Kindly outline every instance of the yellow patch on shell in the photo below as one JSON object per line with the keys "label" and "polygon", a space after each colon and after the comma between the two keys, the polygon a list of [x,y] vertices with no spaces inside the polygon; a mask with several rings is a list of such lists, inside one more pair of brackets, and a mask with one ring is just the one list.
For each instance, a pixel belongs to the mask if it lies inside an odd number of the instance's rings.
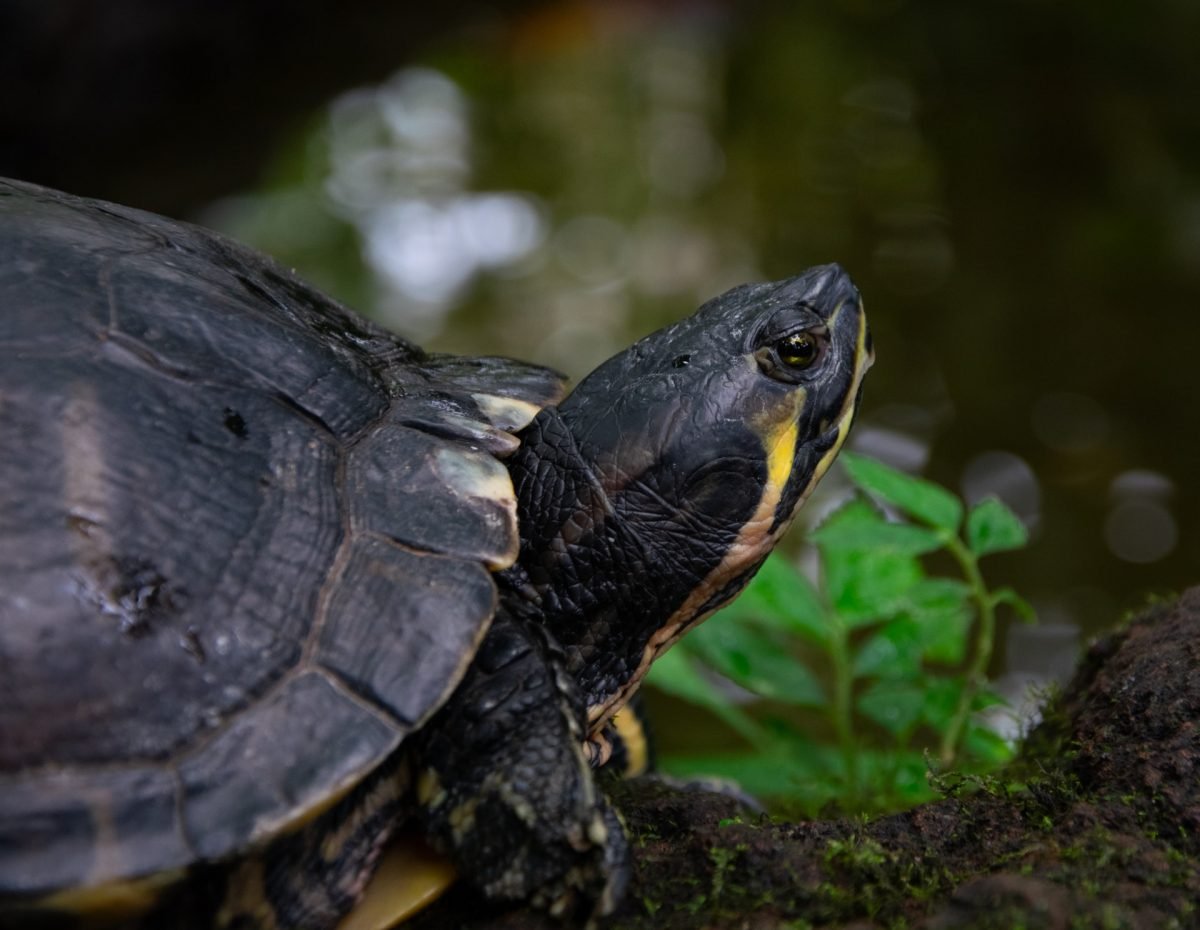
{"label": "yellow patch on shell", "polygon": [[456,873],[449,860],[432,849],[415,834],[405,833],[397,837],[385,848],[376,871],[368,883],[360,903],[338,924],[338,930],[389,930],[436,900],[456,880]]}
{"label": "yellow patch on shell", "polygon": [[131,920],[144,913],[156,904],[163,890],[179,882],[183,877],[183,870],[171,870],[142,878],[60,890],[37,900],[37,907],[87,916],[87,921],[102,924]]}
{"label": "yellow patch on shell", "polygon": [[437,450],[436,471],[454,492],[467,496],[492,500],[504,506],[515,505],[515,493],[507,470],[499,461],[489,454],[458,450],[444,447]]}
{"label": "yellow patch on shell", "polygon": [[528,425],[541,409],[539,405],[526,401],[504,396],[482,393],[474,393],[471,397],[491,423],[496,427],[505,431],[519,430]]}
{"label": "yellow patch on shell", "polygon": [[516,531],[517,509],[515,493],[509,473],[503,464],[490,454],[443,447],[436,451],[435,470],[453,492],[465,497],[489,500],[502,510],[502,515],[497,514],[496,518],[505,522],[512,543],[508,550],[496,559],[487,561],[490,569],[499,570],[509,567],[516,559],[519,548],[519,538]]}

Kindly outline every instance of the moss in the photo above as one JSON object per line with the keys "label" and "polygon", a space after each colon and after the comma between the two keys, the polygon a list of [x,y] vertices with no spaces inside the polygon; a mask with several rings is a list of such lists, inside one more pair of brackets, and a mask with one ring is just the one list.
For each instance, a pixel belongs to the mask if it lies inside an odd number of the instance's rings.
{"label": "moss", "polygon": [[931,900],[952,885],[952,879],[947,870],[939,865],[929,865],[921,857],[914,857],[907,852],[887,849],[880,841],[865,834],[857,834],[848,838],[831,840],[825,848],[822,863],[827,880],[819,886],[818,893],[833,919],[843,920],[858,917],[869,917],[891,927],[907,926],[907,914],[913,903]]}
{"label": "moss", "polygon": [[731,871],[731,866],[748,848],[744,843],[733,848],[721,847],[715,847],[710,851],[709,856],[713,865],[712,884],[712,897],[714,901],[719,900],[724,892],[726,877]]}
{"label": "moss", "polygon": [[[1200,596],[1196,591],[1188,608],[1150,616],[1092,651],[1076,681],[1061,694],[1047,725],[1062,732],[1041,747],[1057,747],[1044,756],[1033,740],[1012,769],[997,776],[934,775],[941,799],[899,814],[862,820],[769,821],[744,812],[732,798],[645,782],[614,789],[614,798],[635,837],[635,872],[630,902],[606,923],[603,930],[722,930],[750,926],[806,930],[865,925],[896,930],[917,926],[968,930],[1154,927],[1197,927],[1196,901],[1200,899],[1200,751],[1200,678]],[[431,911],[422,930],[452,925],[481,930],[551,930],[555,923],[527,911],[495,920],[462,918],[446,897],[442,911]]]}

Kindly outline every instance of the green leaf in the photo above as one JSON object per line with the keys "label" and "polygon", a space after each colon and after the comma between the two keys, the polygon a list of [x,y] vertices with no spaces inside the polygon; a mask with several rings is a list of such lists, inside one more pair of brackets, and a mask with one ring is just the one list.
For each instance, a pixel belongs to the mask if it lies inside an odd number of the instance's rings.
{"label": "green leaf", "polygon": [[908,612],[920,626],[925,658],[944,665],[957,665],[963,660],[967,646],[967,638],[974,610],[971,600],[971,589],[967,584],[953,579],[932,578],[921,581],[910,590]]}
{"label": "green leaf", "polygon": [[866,492],[898,508],[913,517],[932,526],[956,533],[962,520],[963,506],[955,495],[938,485],[923,479],[913,477],[873,459],[843,451],[840,459],[851,479]]}
{"label": "green leaf", "polygon": [[862,693],[856,703],[860,712],[894,735],[899,735],[910,731],[920,718],[924,701],[923,690],[917,685],[909,682],[879,681]]}
{"label": "green leaf", "polygon": [[972,552],[978,556],[1024,547],[1028,541],[1028,532],[1017,516],[998,499],[993,497],[985,499],[971,509],[967,521],[967,542]]}
{"label": "green leaf", "polygon": [[912,610],[929,615],[955,613],[969,604],[972,593],[971,587],[965,582],[949,578],[928,578],[913,587],[909,593],[909,597]]}
{"label": "green leaf", "polygon": [[847,521],[827,523],[810,533],[810,538],[824,550],[841,549],[873,549],[909,555],[919,555],[941,548],[945,540],[934,531],[914,525],[875,520],[855,523]]}
{"label": "green leaf", "polygon": [[851,629],[887,620],[908,607],[907,595],[914,585],[924,578],[919,561],[910,556],[874,551],[848,551],[832,550],[825,553],[822,564],[823,580],[826,593],[843,623]]}
{"label": "green leaf", "polygon": [[[822,548],[822,583],[826,596],[844,624],[852,628],[863,624],[886,620],[903,608],[906,593],[923,575],[920,563],[910,554],[886,548],[876,548],[864,543],[863,547],[838,545]],[[849,537],[857,532],[869,536],[876,528],[888,525],[875,508],[865,500],[858,499],[847,502],[826,520],[820,531]]]}
{"label": "green leaf", "polygon": [[815,539],[819,533],[848,533],[862,526],[865,532],[869,532],[871,527],[886,524],[886,520],[882,513],[867,500],[861,497],[854,497],[847,501],[827,516],[818,529],[810,533],[810,537]]}
{"label": "green leaf", "polygon": [[1015,748],[1002,737],[990,729],[980,724],[972,722],[967,726],[963,741],[963,748],[968,755],[988,763],[989,767],[995,767],[1011,760],[1015,754]]}
{"label": "green leaf", "polygon": [[761,751],[766,751],[774,743],[768,733],[751,717],[719,694],[708,679],[700,672],[696,659],[684,649],[677,647],[659,657],[650,670],[647,679],[654,686],[666,692],[710,711]]}
{"label": "green leaf", "polygon": [[928,782],[926,758],[922,752],[909,750],[897,752],[894,757],[895,765],[892,780],[892,792],[900,802],[899,807],[909,807],[932,798],[934,793]]}
{"label": "green leaf", "polygon": [[962,605],[956,610],[951,612],[923,615],[922,622],[925,657],[930,661],[948,666],[957,666],[965,659],[972,613],[966,605]]}
{"label": "green leaf", "polygon": [[957,712],[963,685],[962,679],[955,676],[930,676],[925,683],[922,717],[927,724],[940,734],[946,731]]}
{"label": "green leaf", "polygon": [[919,676],[923,649],[922,632],[917,622],[908,617],[901,617],[891,621],[865,642],[854,657],[852,668],[855,677],[872,677],[891,680],[911,680]]}
{"label": "green leaf", "polygon": [[994,605],[1005,604],[1012,608],[1025,623],[1036,623],[1037,619],[1036,612],[1032,605],[1018,594],[1010,587],[1005,586],[992,591],[991,598]]}
{"label": "green leaf", "polygon": [[977,692],[973,697],[971,703],[971,711],[979,711],[994,707],[1009,707],[1010,703],[1005,697],[994,691],[985,688]]}
{"label": "green leaf", "polygon": [[748,622],[736,622],[735,617],[712,618],[691,633],[683,645],[688,650],[697,654],[713,669],[750,691],[763,697],[807,707],[821,708],[826,706],[827,698],[818,680],[790,649],[787,640],[778,630],[759,628]]}
{"label": "green leaf", "polygon": [[936,531],[906,523],[891,522],[867,499],[859,497],[848,501],[835,511],[815,530],[808,535],[825,552],[839,550],[880,550],[899,554],[916,555],[939,548],[944,545],[948,537],[945,531]]}
{"label": "green leaf", "polygon": [[797,800],[814,811],[841,791],[839,781],[831,767],[837,758],[828,748],[804,741],[779,745],[765,753],[714,753],[690,755],[667,755],[661,761],[661,768],[669,774],[688,779],[707,776],[731,780],[755,797],[788,797]]}
{"label": "green leaf", "polygon": [[829,641],[829,631],[826,610],[814,585],[781,554],[777,553],[768,558],[742,595],[721,611],[713,620],[729,617],[735,618],[736,622],[751,622],[774,627],[796,635],[817,646],[826,647]]}

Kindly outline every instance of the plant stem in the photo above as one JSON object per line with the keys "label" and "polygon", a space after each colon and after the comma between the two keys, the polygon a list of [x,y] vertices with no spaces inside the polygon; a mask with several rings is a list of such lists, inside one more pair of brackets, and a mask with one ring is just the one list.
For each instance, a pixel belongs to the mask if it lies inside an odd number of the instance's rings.
{"label": "plant stem", "polygon": [[848,632],[840,616],[832,612],[828,626],[831,635],[829,649],[834,675],[834,698],[832,710],[832,720],[842,754],[850,797],[858,797],[858,783],[857,760],[852,721],[852,698],[853,678],[849,653]]}
{"label": "plant stem", "polygon": [[947,543],[947,549],[958,562],[971,589],[978,611],[978,623],[974,655],[968,670],[955,713],[943,736],[939,754],[941,763],[948,766],[954,761],[970,712],[973,700],[984,682],[994,647],[995,619],[994,603],[986,587],[975,556],[959,538],[951,538]]}

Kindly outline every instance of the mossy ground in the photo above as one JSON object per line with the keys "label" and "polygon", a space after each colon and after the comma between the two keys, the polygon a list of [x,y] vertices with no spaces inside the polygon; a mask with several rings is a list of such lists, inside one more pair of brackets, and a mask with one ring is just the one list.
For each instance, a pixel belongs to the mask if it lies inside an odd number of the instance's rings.
{"label": "mossy ground", "polygon": [[[1176,604],[1155,606],[1089,650],[1073,682],[1059,696],[1020,757],[1002,779],[941,779],[942,800],[867,822],[855,819],[786,823],[745,812],[732,797],[697,791],[684,791],[647,779],[614,786],[612,793],[628,824],[635,851],[635,874],[627,901],[603,926],[612,930],[659,928],[951,928],[1051,930],[1200,927],[1200,721],[1200,589],[1192,589]],[[551,928],[555,922],[522,909],[499,914],[458,888],[417,922],[418,927]]]}

